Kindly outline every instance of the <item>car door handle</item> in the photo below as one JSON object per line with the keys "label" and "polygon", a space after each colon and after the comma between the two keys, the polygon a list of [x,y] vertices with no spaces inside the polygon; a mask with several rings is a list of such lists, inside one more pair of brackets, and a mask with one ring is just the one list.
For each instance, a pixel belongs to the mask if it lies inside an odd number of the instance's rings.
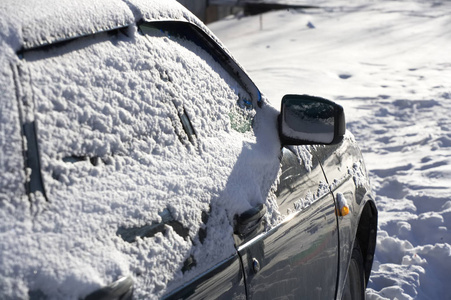
{"label": "car door handle", "polygon": [[239,215],[235,216],[234,223],[234,233],[242,238],[248,237],[251,233],[255,234],[259,232],[262,227],[263,229],[264,222],[263,218],[266,213],[266,208],[263,204],[259,204],[259,205],[250,209]]}

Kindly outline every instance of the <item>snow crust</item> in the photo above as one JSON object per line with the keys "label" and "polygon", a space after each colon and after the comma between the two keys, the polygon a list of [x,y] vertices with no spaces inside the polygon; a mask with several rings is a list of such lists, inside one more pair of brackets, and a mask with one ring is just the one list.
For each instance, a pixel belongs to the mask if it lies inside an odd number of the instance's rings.
{"label": "snow crust", "polygon": [[0,3],[0,10],[1,14],[0,23],[0,40],[3,40],[12,47],[14,51],[18,51],[23,47],[29,48],[52,42],[59,40],[65,40],[72,37],[89,34],[94,32],[107,30],[127,25],[134,22],[133,16],[129,8],[124,2],[119,0],[97,1],[81,0],[76,2],[68,0],[52,0],[48,1],[36,0],[17,1],[9,0],[5,0]]}
{"label": "snow crust", "polygon": [[[321,9],[278,11],[262,15],[263,27],[260,31],[260,16],[228,19],[208,25],[244,65],[258,85],[277,108],[284,94],[308,94],[329,98],[344,106],[348,127],[353,133],[362,150],[375,192],[379,215],[379,227],[375,260],[367,291],[367,299],[448,299],[451,292],[449,281],[451,254],[451,187],[449,183],[451,176],[451,122],[449,116],[451,112],[451,70],[449,49],[451,49],[451,3],[447,1],[314,1]],[[358,181],[360,172],[357,165],[350,173]]]}

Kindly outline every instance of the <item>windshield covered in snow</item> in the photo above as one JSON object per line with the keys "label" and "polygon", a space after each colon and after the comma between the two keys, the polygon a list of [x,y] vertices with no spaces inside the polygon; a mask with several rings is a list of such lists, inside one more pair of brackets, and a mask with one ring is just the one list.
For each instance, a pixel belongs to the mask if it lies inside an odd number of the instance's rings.
{"label": "windshield covered in snow", "polygon": [[[175,35],[176,28],[168,22],[154,25],[131,27],[86,37],[55,46],[25,52],[21,77],[24,87],[25,101],[30,108],[30,119],[35,125],[45,196],[31,206],[36,216],[33,230],[25,233],[15,241],[14,255],[23,257],[24,273],[32,273],[35,268],[40,270],[33,282],[50,282],[40,290],[54,298],[64,298],[79,286],[81,296],[94,279],[100,287],[130,274],[138,281],[136,286],[146,287],[147,291],[135,290],[138,298],[150,293],[161,296],[170,282],[181,277],[186,270],[181,271],[187,258],[195,262],[196,269],[185,281],[219,261],[230,256],[235,251],[230,220],[234,214],[250,208],[249,201],[263,202],[275,177],[255,178],[256,161],[261,161],[275,176],[278,166],[277,156],[267,151],[274,159],[251,157],[241,160],[255,167],[236,165],[244,145],[255,145],[254,122],[256,114],[253,100],[240,82],[231,75],[221,57],[212,57],[216,50],[206,51],[207,45],[201,45],[186,32]],[[234,183],[247,177],[248,189],[236,189]],[[213,256],[202,248],[216,250]],[[61,271],[57,277],[52,273],[55,268]],[[208,219],[216,220],[214,224],[206,224]],[[152,267],[163,260],[159,268]]]}

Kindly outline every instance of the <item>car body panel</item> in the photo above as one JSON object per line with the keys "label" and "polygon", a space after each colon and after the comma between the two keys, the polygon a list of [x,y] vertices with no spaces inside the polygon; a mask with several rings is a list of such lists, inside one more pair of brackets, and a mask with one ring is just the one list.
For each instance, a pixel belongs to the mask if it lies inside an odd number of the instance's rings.
{"label": "car body panel", "polygon": [[244,277],[242,271],[240,259],[237,253],[235,255],[213,267],[212,269],[199,276],[190,282],[176,289],[163,297],[163,299],[171,300],[180,299],[206,299],[214,295],[214,299],[246,299],[246,290],[244,282]]}
{"label": "car body panel", "polygon": [[362,155],[352,135],[348,132],[343,141],[337,145],[327,146],[316,146],[317,151],[315,152],[322,165],[332,192],[336,200],[345,201],[349,208],[350,213],[344,216],[338,215],[339,233],[340,239],[339,270],[338,291],[337,298],[341,300],[341,295],[351,257],[353,247],[363,209],[368,202],[374,203],[366,169],[364,167]]}
{"label": "car body panel", "polygon": [[[298,153],[303,152],[304,160],[290,150],[283,148],[282,152],[280,181],[277,192],[279,208],[282,215],[280,224],[243,245],[239,245],[239,252],[242,256],[248,290],[248,299],[274,299],[282,297],[317,299],[332,299],[335,295],[335,290],[337,274],[338,234],[334,200],[328,189],[321,167],[315,157],[305,148],[295,149]],[[304,161],[307,156],[310,161]]]}

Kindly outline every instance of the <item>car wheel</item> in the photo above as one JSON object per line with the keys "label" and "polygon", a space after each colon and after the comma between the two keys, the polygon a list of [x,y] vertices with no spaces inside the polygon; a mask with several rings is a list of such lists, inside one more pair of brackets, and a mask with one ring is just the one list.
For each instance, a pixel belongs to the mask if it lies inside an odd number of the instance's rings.
{"label": "car wheel", "polygon": [[365,279],[362,253],[359,246],[358,241],[355,241],[355,245],[353,249],[352,256],[348,271],[343,293],[343,300],[365,300]]}

